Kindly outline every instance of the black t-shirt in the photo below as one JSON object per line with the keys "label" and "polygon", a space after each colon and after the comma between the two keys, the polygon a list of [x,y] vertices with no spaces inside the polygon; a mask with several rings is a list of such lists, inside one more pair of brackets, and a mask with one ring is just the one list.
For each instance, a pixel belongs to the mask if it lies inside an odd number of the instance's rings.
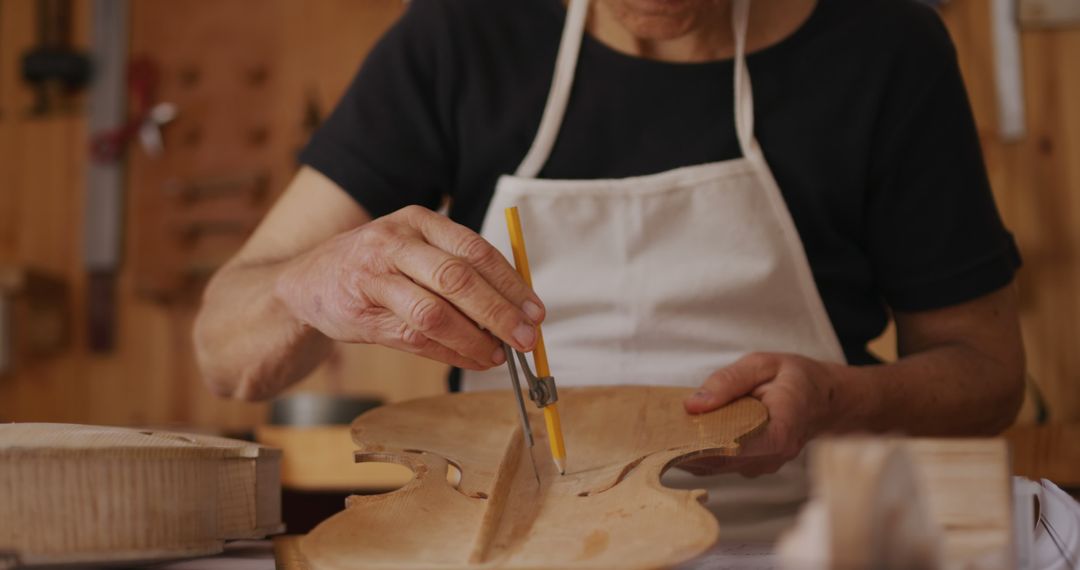
{"label": "black t-shirt", "polygon": [[[951,41],[937,14],[912,0],[820,0],[810,18],[788,38],[747,58],[754,92],[756,134],[800,233],[818,288],[850,363],[875,362],[864,346],[886,326],[888,309],[918,311],[952,305],[992,292],[1010,282],[1020,258],[993,202],[973,120]],[[301,160],[334,180],[375,217],[414,203],[436,208],[445,196],[451,197],[451,218],[478,231],[499,175],[515,171],[535,135],[550,84],[565,12],[560,0],[413,0],[406,13],[373,49],[338,106],[301,154]],[[564,123],[540,178],[592,179],[628,177],[739,157],[734,125],[731,60],[679,65],[622,55],[586,34]]]}

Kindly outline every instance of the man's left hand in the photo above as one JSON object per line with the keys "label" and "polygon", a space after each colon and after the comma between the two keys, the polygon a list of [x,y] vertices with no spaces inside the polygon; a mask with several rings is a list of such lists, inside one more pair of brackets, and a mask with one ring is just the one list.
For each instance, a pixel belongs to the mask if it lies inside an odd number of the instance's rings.
{"label": "man's left hand", "polygon": [[808,441],[828,427],[838,411],[838,378],[847,366],[822,362],[791,354],[752,353],[713,373],[698,391],[684,401],[686,412],[693,414],[709,412],[728,404],[743,396],[758,398],[768,408],[769,420],[764,433],[749,437],[736,457],[701,458],[678,466],[696,475],[705,475],[723,472],[736,472],[752,477],[777,471],[783,464],[796,457]]}

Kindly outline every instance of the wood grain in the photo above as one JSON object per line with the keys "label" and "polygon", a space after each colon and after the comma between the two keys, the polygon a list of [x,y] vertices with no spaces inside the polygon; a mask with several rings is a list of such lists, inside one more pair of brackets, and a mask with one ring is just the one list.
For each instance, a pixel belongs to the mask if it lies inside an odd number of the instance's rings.
{"label": "wood grain", "polygon": [[92,426],[29,423],[0,425],[0,521],[0,552],[8,552],[18,564],[32,565],[147,561],[219,553],[227,539],[260,538],[281,531],[279,464],[281,452],[247,442],[199,435]]}
{"label": "wood grain", "polygon": [[816,442],[811,449],[812,499],[801,513],[798,524],[781,542],[778,550],[787,567],[807,569],[961,569],[1004,570],[1015,567],[1012,528],[1012,494],[1006,443],[999,439],[903,439],[855,437],[826,439]]}
{"label": "wood grain", "polygon": [[[195,306],[190,303],[160,303],[142,296],[134,264],[122,266],[118,293],[119,331],[117,351],[109,355],[92,355],[86,349],[83,269],[80,262],[84,172],[87,134],[79,97],[73,111],[45,117],[29,117],[32,93],[19,76],[19,58],[35,42],[35,0],[0,0],[0,259],[61,275],[70,286],[68,301],[73,317],[71,347],[59,356],[27,366],[13,376],[0,378],[0,421],[46,421],[135,425],[196,425],[227,432],[243,431],[266,420],[267,406],[219,399],[203,387],[193,360],[190,332]],[[222,15],[218,32],[239,48],[228,54],[198,49],[197,42],[187,41],[189,60],[171,63],[162,76],[163,83],[179,96],[182,67],[204,68],[203,85],[187,88],[177,124],[166,128],[166,155],[158,162],[136,147],[130,153],[125,228],[125,260],[143,259],[144,244],[135,240],[152,220],[140,216],[149,194],[162,192],[163,178],[212,175],[251,167],[223,156],[206,156],[215,148],[244,143],[248,127],[266,124],[268,136],[264,153],[272,155],[273,196],[296,168],[295,154],[308,136],[302,121],[309,94],[326,115],[346,86],[369,48],[404,9],[400,0],[328,0],[316,3],[266,0],[250,11],[261,16],[255,20],[238,8],[251,7],[249,0],[221,0],[202,6],[158,0],[137,1],[132,36],[139,51],[170,50],[179,57],[176,36],[167,33],[171,23],[198,17],[200,10]],[[445,366],[410,355],[373,346],[344,346],[303,385],[306,390],[358,394],[393,401],[445,392]],[[230,110],[206,109],[216,101],[200,96],[207,81],[244,82],[247,61],[269,61],[266,92],[251,113],[238,112],[229,124],[207,124]],[[75,46],[87,46],[89,1],[74,0]],[[187,147],[188,127],[204,127],[202,146]],[[215,255],[227,256],[238,243],[219,244]],[[248,36],[262,38],[255,53],[244,42]],[[169,152],[187,148],[186,156],[171,158]],[[192,284],[187,297],[198,298],[198,284]]]}
{"label": "wood grain", "polygon": [[256,428],[256,438],[260,443],[282,450],[282,486],[287,489],[305,491],[372,492],[384,492],[400,488],[412,478],[412,472],[398,464],[374,462],[356,463],[353,459],[354,446],[348,426],[291,427],[264,425]]}
{"label": "wood grain", "polygon": [[1080,222],[1080,163],[1074,159],[1080,155],[1080,69],[1074,63],[1080,55],[1080,28],[1053,30],[1023,30],[1021,34],[1028,134],[1020,143],[1004,143],[997,135],[993,58],[988,2],[974,0],[952,1],[941,10],[954,40],[977,123],[993,189],[1006,224],[1014,233],[1024,258],[1024,266],[1019,275],[1022,327],[1027,351],[1029,372],[1045,394],[1052,422],[1074,422],[1080,419],[1080,354],[1074,340],[1080,336]]}
{"label": "wood grain", "polygon": [[1005,433],[1005,438],[1009,441],[1012,454],[1012,469],[1014,474],[1038,480],[1043,478],[1048,479],[1060,486],[1073,491],[1080,490],[1080,424],[1054,424],[1042,426],[1015,426]]}
{"label": "wood grain", "polygon": [[[758,430],[767,420],[763,405],[747,398],[710,414],[689,417],[681,407],[688,388],[606,387],[560,390],[568,457],[567,474],[560,477],[551,461],[544,461],[545,435],[539,434],[535,452],[542,482],[536,486],[510,392],[478,392],[423,399],[376,409],[357,418],[352,427],[358,461],[392,461],[408,466],[416,476],[400,490],[383,495],[351,497],[346,510],[318,526],[299,543],[306,562],[315,570],[355,568],[480,568],[648,568],[672,565],[696,556],[715,542],[719,533],[716,521],[699,502],[705,492],[667,489],[661,486],[658,476],[671,465],[689,457],[737,454],[739,439]],[[461,469],[460,482],[454,487],[445,477],[449,463]],[[530,418],[535,426],[542,420],[541,411],[532,409]]]}

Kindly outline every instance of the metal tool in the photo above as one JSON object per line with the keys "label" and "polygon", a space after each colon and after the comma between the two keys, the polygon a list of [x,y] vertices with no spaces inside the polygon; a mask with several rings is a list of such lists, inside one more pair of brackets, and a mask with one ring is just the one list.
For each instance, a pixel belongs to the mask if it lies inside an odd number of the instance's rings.
{"label": "metal tool", "polygon": [[502,345],[510,375],[513,392],[517,400],[524,435],[531,463],[538,486],[541,482],[532,452],[534,440],[530,423],[523,399],[517,367],[514,362],[515,353],[520,364],[528,385],[529,398],[541,409],[558,401],[558,396],[554,378],[550,376],[537,377],[530,367],[524,354],[512,349],[505,341]]}
{"label": "metal tool", "polygon": [[[83,263],[88,274],[86,307],[89,345],[93,352],[110,352],[114,345],[116,317],[115,295],[116,277],[121,258],[124,169],[120,160],[96,160],[90,160],[87,166],[83,240]],[[92,29],[92,53],[95,69],[95,77],[89,92],[87,129],[91,133],[100,133],[121,127],[127,118],[127,94],[125,90],[128,50],[129,0],[95,0],[91,5]]]}
{"label": "metal tool", "polygon": [[161,127],[174,120],[178,112],[176,105],[171,103],[158,103],[149,110],[137,129],[137,136],[143,148],[148,155],[155,158],[161,156],[164,151],[164,146]]}
{"label": "metal tool", "polygon": [[541,409],[558,401],[558,396],[554,378],[551,376],[537,377],[531,369],[524,354],[514,350],[517,356],[529,387],[529,395],[531,400]]}
{"label": "metal tool", "polygon": [[[518,352],[519,359],[525,371],[529,385],[530,398],[543,410],[552,459],[561,475],[566,473],[566,452],[557,403],[558,397],[548,364],[546,350],[540,326],[536,326],[536,343],[533,353],[537,374],[533,374],[523,354]],[[523,231],[518,210],[515,205],[504,210],[515,267],[525,283],[531,287],[532,283]],[[507,357],[508,366],[513,366],[509,353]]]}
{"label": "metal tool", "polygon": [[992,0],[990,4],[991,12],[991,29],[994,47],[995,83],[998,107],[998,133],[1003,142],[1015,142],[1023,138],[1026,133],[1024,89],[1019,25],[1017,21],[1015,0]]}
{"label": "metal tool", "polygon": [[21,62],[22,77],[33,86],[35,95],[31,115],[41,115],[73,109],[73,94],[87,84],[92,74],[91,63],[88,55],[72,47],[72,0],[37,0],[38,44],[23,55]]}

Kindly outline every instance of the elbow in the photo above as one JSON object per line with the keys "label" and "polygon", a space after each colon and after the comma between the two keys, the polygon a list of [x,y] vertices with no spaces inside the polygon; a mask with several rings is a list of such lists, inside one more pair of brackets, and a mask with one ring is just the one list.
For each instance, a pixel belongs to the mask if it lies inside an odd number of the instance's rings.
{"label": "elbow", "polygon": [[246,401],[262,401],[272,396],[271,391],[262,387],[267,383],[262,380],[260,371],[248,369],[234,369],[227,364],[230,360],[227,353],[230,349],[228,343],[222,342],[215,332],[213,321],[204,305],[195,319],[192,335],[195,359],[202,381],[209,391],[218,397]]}
{"label": "elbow", "polygon": [[1000,434],[1014,424],[1019,414],[1024,401],[1026,386],[1025,361],[1022,348],[1016,359],[1010,363],[1001,363],[998,378],[999,393],[997,400],[992,408],[995,412],[988,420],[984,435],[995,436]]}
{"label": "elbow", "polygon": [[234,381],[234,376],[223,370],[221,364],[222,356],[220,352],[222,348],[213,338],[212,326],[204,304],[197,315],[192,332],[192,340],[197,367],[204,385],[215,395],[221,398],[235,398],[237,387]]}
{"label": "elbow", "polygon": [[1002,393],[998,407],[998,412],[989,424],[986,435],[999,435],[1014,424],[1020,412],[1024,400],[1026,383],[1024,374],[1022,370],[1015,372],[1010,372],[1002,382]]}
{"label": "elbow", "polygon": [[220,398],[251,402],[264,401],[274,396],[276,391],[269,388],[270,382],[267,382],[259,372],[254,370],[241,370],[234,372],[226,370],[219,366],[216,366],[212,356],[208,355],[201,349],[196,349],[198,365],[203,383],[211,393]]}
{"label": "elbow", "polygon": [[227,395],[227,397],[237,400],[248,402],[261,402],[271,399],[276,396],[279,390],[275,388],[278,384],[267,380],[265,375],[259,373],[254,371],[244,371],[239,376],[238,380]]}

